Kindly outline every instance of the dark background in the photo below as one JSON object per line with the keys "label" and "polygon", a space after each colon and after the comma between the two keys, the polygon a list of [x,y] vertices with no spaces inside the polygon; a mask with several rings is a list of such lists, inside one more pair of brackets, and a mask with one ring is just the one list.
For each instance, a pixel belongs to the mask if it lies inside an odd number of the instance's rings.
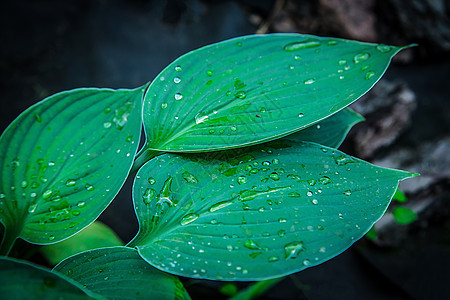
{"label": "dark background", "polygon": [[[409,225],[397,225],[389,212],[377,225],[379,237],[376,241],[361,240],[349,250],[328,262],[286,278],[266,293],[261,299],[450,299],[450,198],[450,83],[450,3],[445,0],[353,0],[263,1],[137,0],[100,0],[32,1],[16,0],[0,2],[0,79],[1,131],[27,107],[56,92],[79,87],[133,88],[152,80],[167,64],[184,53],[211,43],[246,34],[277,32],[299,32],[399,45],[419,42],[420,46],[400,53],[378,85],[354,107],[367,118],[366,125],[356,126],[343,146],[346,152],[383,166],[399,168],[423,174],[400,186],[410,199],[406,205],[418,214],[419,220]],[[115,201],[102,215],[100,219],[114,229],[126,243],[138,230],[131,202],[131,181],[128,181]],[[185,283],[193,299],[225,298],[217,290],[223,283],[210,281],[192,281],[186,278]]]}

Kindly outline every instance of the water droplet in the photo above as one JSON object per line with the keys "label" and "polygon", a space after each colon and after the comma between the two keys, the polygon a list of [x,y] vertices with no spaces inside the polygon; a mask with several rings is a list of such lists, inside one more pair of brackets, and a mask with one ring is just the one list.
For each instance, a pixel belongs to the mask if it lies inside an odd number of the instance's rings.
{"label": "water droplet", "polygon": [[344,195],[349,196],[352,194],[351,190],[346,190],[345,192],[344,190]]}
{"label": "water droplet", "polygon": [[309,191],[305,194],[308,196],[312,196],[313,195],[312,191]]}
{"label": "water droplet", "polygon": [[245,184],[247,182],[247,178],[244,176],[239,176],[237,180],[239,184]]}
{"label": "water droplet", "polygon": [[20,162],[19,164],[19,159],[15,158],[17,159],[13,159],[11,162],[11,166],[13,169],[14,171],[18,166],[19,168]]}
{"label": "water droplet", "polygon": [[288,221],[284,218],[280,218],[279,217],[278,222],[282,223],[286,223]]}
{"label": "water droplet", "polygon": [[181,93],[176,93],[174,96],[175,100],[179,101],[180,100],[184,97],[183,96]]}
{"label": "water droplet", "polygon": [[279,164],[279,159],[278,158],[274,158],[272,161],[273,164]]}
{"label": "water droplet", "polygon": [[355,160],[353,158],[346,156],[342,156],[344,155],[337,157],[335,157],[335,160],[336,164],[341,166],[344,165],[351,163],[355,163]]}
{"label": "water droplet", "polygon": [[300,116],[300,118],[304,116],[304,114],[303,113],[299,113],[298,116],[299,118]]}
{"label": "water droplet", "polygon": [[55,236],[51,235],[49,236],[49,240],[54,240],[55,238]]}
{"label": "water droplet", "polygon": [[194,213],[190,213],[192,214],[186,214],[188,215],[184,216],[180,222],[181,225],[183,226],[189,224],[193,222],[197,219],[198,219],[199,215]]}
{"label": "water droplet", "polygon": [[358,63],[363,62],[369,59],[370,55],[370,54],[365,52],[363,53],[362,53],[355,55],[353,59],[355,63]]}
{"label": "water droplet", "polygon": [[311,179],[307,180],[307,181],[310,186],[314,186],[316,184],[316,180],[312,179]]}
{"label": "water droplet", "polygon": [[43,199],[47,199],[51,197],[52,193],[53,193],[52,190],[47,190],[43,193],[42,197]]}
{"label": "water droplet", "polygon": [[210,129],[209,132],[211,134],[212,134],[216,131],[214,129]]}
{"label": "water droplet", "polygon": [[331,183],[331,179],[330,178],[326,176],[322,176],[319,180],[320,183],[324,185]]}
{"label": "water droplet", "polygon": [[161,105],[162,110],[163,109],[166,109],[168,105],[167,103],[163,102]]}
{"label": "water droplet", "polygon": [[347,63],[348,62],[344,59],[340,59],[342,60],[339,60],[338,64],[342,66],[342,65],[346,65]]}
{"label": "water droplet", "polygon": [[37,207],[37,203],[33,204],[31,204],[28,209],[28,213],[34,213]]}
{"label": "water droplet", "polygon": [[37,122],[40,123],[42,122],[42,120],[41,116],[37,113],[34,114],[34,115]]}
{"label": "water droplet", "polygon": [[213,74],[214,73],[210,70],[207,70],[206,73],[208,76],[212,76]]}
{"label": "water droplet", "polygon": [[182,177],[187,181],[185,182],[192,183],[198,183],[198,181],[192,174],[187,171],[186,171],[182,173]]}
{"label": "water droplet", "polygon": [[285,230],[279,230],[278,232],[278,236],[281,237],[285,236],[286,232]]}
{"label": "water droplet", "polygon": [[278,174],[275,172],[274,172],[270,174],[269,177],[271,179],[275,181],[278,181],[280,178],[279,174]]}
{"label": "water droplet", "polygon": [[318,200],[317,199],[313,199],[311,202],[315,205],[319,204],[318,203]]}
{"label": "water droplet", "polygon": [[236,126],[231,126],[230,130],[231,128],[231,131],[236,131],[237,130]]}
{"label": "water droplet", "polygon": [[308,79],[304,81],[304,84],[311,84],[315,82],[315,79],[313,78],[309,79]]}
{"label": "water droplet", "polygon": [[237,98],[241,99],[245,99],[246,97],[246,93],[243,91],[239,91],[237,92],[236,92],[234,96]]}
{"label": "water droplet", "polygon": [[368,80],[374,76],[375,76],[375,72],[373,71],[368,71],[365,76],[365,79]]}
{"label": "water droplet", "polygon": [[85,187],[87,191],[93,191],[95,188],[93,185],[87,184],[86,183]]}
{"label": "water droplet", "polygon": [[330,46],[334,46],[338,44],[338,42],[334,40],[331,40],[327,42],[327,45]]}
{"label": "water droplet", "polygon": [[73,270],[71,269],[70,268],[67,272],[68,277],[69,276],[73,275]]}
{"label": "water droplet", "polygon": [[295,241],[285,245],[284,249],[285,253],[285,259],[295,259],[299,254],[301,252],[304,250],[302,241]]}
{"label": "water droplet", "polygon": [[68,179],[65,184],[67,187],[71,187],[76,185],[76,180],[72,179]]}
{"label": "water droplet", "polygon": [[105,122],[103,125],[104,128],[110,128],[112,125],[112,123],[110,122]]}
{"label": "water droplet", "polygon": [[203,123],[207,121],[209,117],[208,115],[202,113],[198,113],[195,117],[195,122],[197,125]]}
{"label": "water droplet", "polygon": [[174,69],[176,70],[174,71],[181,71],[182,70],[181,66],[177,65],[177,67],[176,65]]}
{"label": "water droplet", "polygon": [[232,204],[233,204],[233,202],[229,200],[227,201],[222,201],[215,204],[210,207],[209,212],[214,212],[224,208]]}
{"label": "water droplet", "polygon": [[244,244],[245,247],[252,250],[258,250],[262,249],[259,245],[252,240],[246,240]]}
{"label": "water droplet", "polygon": [[277,256],[272,256],[268,258],[268,262],[275,262],[279,260],[279,257]]}
{"label": "water droplet", "polygon": [[294,58],[294,60],[298,61],[302,59],[301,58],[299,55],[295,55]]}
{"label": "water droplet", "polygon": [[83,201],[81,201],[77,203],[77,206],[81,208],[84,207],[86,203]]}
{"label": "water droplet", "polygon": [[310,260],[306,259],[303,261],[303,265],[308,266],[310,265]]}
{"label": "water droplet", "polygon": [[380,44],[376,46],[376,50],[377,50],[382,53],[386,53],[392,50],[392,47],[387,45]]}
{"label": "water droplet", "polygon": [[319,41],[315,39],[310,38],[303,41],[298,42],[294,42],[287,44],[284,46],[284,50],[289,52],[290,51],[294,51],[302,49],[312,48],[320,46],[320,42]]}
{"label": "water droplet", "polygon": [[237,42],[236,44],[238,47],[242,47],[242,43],[241,42]]}
{"label": "water droplet", "polygon": [[343,219],[343,214],[341,213],[338,214],[339,219],[343,220],[341,219]]}
{"label": "water droplet", "polygon": [[152,185],[156,183],[156,181],[153,177],[149,177],[148,179],[148,183]]}
{"label": "water droplet", "polygon": [[107,276],[103,278],[105,279],[104,280],[106,281],[110,278]]}

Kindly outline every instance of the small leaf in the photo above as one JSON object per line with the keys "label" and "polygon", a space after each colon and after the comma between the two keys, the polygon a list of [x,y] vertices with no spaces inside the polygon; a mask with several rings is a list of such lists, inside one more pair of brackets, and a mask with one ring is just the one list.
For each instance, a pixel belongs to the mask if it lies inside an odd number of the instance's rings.
{"label": "small leaf", "polygon": [[407,225],[417,220],[418,218],[417,214],[412,210],[401,206],[397,206],[392,212],[393,215],[398,224],[405,225]]}
{"label": "small leaf", "polygon": [[[120,90],[85,88],[62,92],[49,97],[29,108],[10,124],[0,138],[0,166],[2,174],[0,185],[0,219],[6,228],[5,240],[13,240],[18,236],[29,242],[39,244],[50,244],[64,239],[76,233],[94,221],[113,199],[123,184],[131,167],[139,141],[141,123],[140,119],[143,87],[132,90]],[[9,249],[3,249],[4,254]]]}
{"label": "small leaf", "polygon": [[38,266],[33,265],[27,262],[22,261],[5,257],[0,257],[0,293],[3,299],[102,299],[104,298],[91,292],[78,283],[65,276],[50,271]]}
{"label": "small leaf", "polygon": [[265,145],[260,145],[249,148],[198,155],[179,156],[172,154],[163,154],[146,163],[138,172],[133,187],[133,199],[139,222],[139,233],[129,246],[136,246],[141,256],[156,268],[178,275],[216,280],[262,280],[287,275],[321,263],[339,254],[364,235],[384,213],[398,185],[398,181],[414,175],[405,172],[377,167],[347,155],[335,149],[308,142],[291,143],[284,140],[278,140]]}
{"label": "small leaf", "polygon": [[375,228],[375,226],[374,226],[366,233],[365,237],[370,240],[374,240],[378,238],[378,236],[377,232]]}
{"label": "small leaf", "polygon": [[178,278],[153,268],[140,258],[136,250],[131,248],[121,247],[112,247],[87,251],[66,259],[56,266],[54,270],[62,273],[84,285],[90,290],[95,292],[110,299],[191,299]]}
{"label": "small leaf", "polygon": [[193,152],[217,149],[226,149],[260,143],[293,133],[325,118],[347,106],[369,90],[384,73],[391,59],[401,48],[339,39],[297,34],[266,34],[245,36],[206,46],[183,55],[163,70],[150,85],[144,97],[143,119],[147,140],[147,144],[143,151],[151,150],[183,152]]}
{"label": "small leaf", "polygon": [[407,198],[406,196],[401,190],[397,189],[393,197],[393,200],[397,201],[401,203],[403,203],[407,202]]}
{"label": "small leaf", "polygon": [[96,221],[75,235],[61,242],[54,244],[41,247],[39,250],[48,261],[53,265],[55,265],[64,259],[81,252],[98,248],[117,246],[122,246],[123,244],[117,235],[107,226],[100,222]]}
{"label": "small leaf", "polygon": [[357,123],[365,119],[360,115],[349,108],[343,110],[319,122],[295,133],[287,136],[284,138],[293,141],[308,141],[334,148],[338,148],[342,143],[350,129]]}

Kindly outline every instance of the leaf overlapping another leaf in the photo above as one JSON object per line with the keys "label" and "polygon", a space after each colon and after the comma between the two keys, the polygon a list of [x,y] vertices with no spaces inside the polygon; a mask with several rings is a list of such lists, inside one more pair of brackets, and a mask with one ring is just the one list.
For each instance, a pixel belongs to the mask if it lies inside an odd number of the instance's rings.
{"label": "leaf overlapping another leaf", "polygon": [[260,280],[283,276],[323,262],[339,254],[364,235],[385,212],[400,180],[414,175],[406,172],[381,168],[347,155],[335,149],[308,142],[294,143],[283,139],[251,148],[222,152],[215,152],[205,155],[184,155],[164,154],[150,161],[141,168],[136,177],[133,189],[133,197],[140,228],[138,234],[129,246],[136,246],[141,256],[157,268],[178,275],[219,280]]}

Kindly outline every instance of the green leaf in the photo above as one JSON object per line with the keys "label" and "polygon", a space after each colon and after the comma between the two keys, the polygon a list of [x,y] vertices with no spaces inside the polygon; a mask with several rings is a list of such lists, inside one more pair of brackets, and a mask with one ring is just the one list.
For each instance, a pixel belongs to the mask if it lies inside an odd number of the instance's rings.
{"label": "green leaf", "polygon": [[319,122],[295,133],[287,136],[284,138],[294,141],[308,141],[334,148],[338,148],[342,143],[350,129],[357,123],[365,119],[360,115],[349,108],[343,110]]}
{"label": "green leaf", "polygon": [[131,167],[139,141],[141,124],[141,108],[143,87],[132,90],[120,90],[89,88],[76,89],[55,94],[32,106],[15,119],[0,137],[0,166],[2,174],[0,185],[0,219],[6,228],[2,252],[7,254],[9,244],[19,236],[29,242],[39,244],[48,244],[62,240],[76,233],[94,221],[113,199],[123,184]]}
{"label": "green leaf", "polygon": [[366,233],[365,237],[370,240],[374,240],[378,238],[378,235],[376,230],[374,226]]}
{"label": "green leaf", "polygon": [[150,85],[144,97],[143,120],[148,144],[142,152],[154,150],[179,152],[184,151],[193,152],[237,147],[260,143],[290,134],[319,121],[344,108],[369,90],[384,73],[391,59],[401,48],[339,39],[297,34],[266,34],[245,36],[206,46],[183,55],[163,70]]}
{"label": "green leaf", "polygon": [[33,265],[27,262],[22,261],[5,257],[0,257],[0,295],[6,299],[96,299],[103,299],[103,298],[91,292],[78,283],[62,275],[50,271],[38,266]]}
{"label": "green leaf", "polygon": [[398,224],[405,225],[407,225],[417,220],[418,218],[417,214],[412,210],[401,206],[399,206],[394,209],[392,213],[394,217]]}
{"label": "green leaf", "polygon": [[152,267],[140,258],[136,250],[131,248],[121,247],[113,247],[87,251],[74,256],[63,261],[53,269],[70,277],[76,281],[84,285],[90,290],[95,292],[110,299],[191,299],[177,277],[171,275],[160,271]]}
{"label": "green leaf", "polygon": [[219,280],[261,280],[284,276],[321,263],[339,254],[364,235],[385,212],[400,180],[415,175],[406,172],[381,168],[347,155],[335,149],[308,142],[291,143],[279,139],[267,145],[259,145],[251,148],[197,155],[187,155],[163,154],[146,163],[138,172],[133,187],[133,198],[139,222],[139,233],[129,245],[136,246],[141,256],[156,268],[178,275]]}
{"label": "green leaf", "polygon": [[397,189],[393,197],[393,200],[397,201],[401,203],[403,203],[407,202],[407,198],[406,196],[401,190]]}
{"label": "green leaf", "polygon": [[48,261],[53,265],[55,265],[64,259],[81,252],[98,248],[117,246],[122,246],[123,244],[117,235],[107,226],[100,222],[96,221],[75,235],[61,242],[54,244],[41,247],[39,250]]}

